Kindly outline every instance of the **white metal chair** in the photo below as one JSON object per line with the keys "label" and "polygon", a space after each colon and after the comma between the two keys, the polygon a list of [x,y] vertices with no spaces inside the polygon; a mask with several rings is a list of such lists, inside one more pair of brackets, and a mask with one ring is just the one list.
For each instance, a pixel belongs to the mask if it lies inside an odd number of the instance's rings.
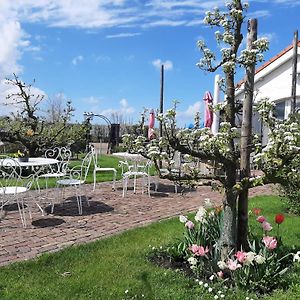
{"label": "white metal chair", "polygon": [[[81,185],[85,183],[90,167],[93,158],[93,154],[92,151],[91,151],[86,154],[80,166],[76,166],[71,169],[70,170],[66,176],[62,179],[57,180],[57,186],[60,187],[72,186],[75,190],[77,203],[78,207],[78,211],[79,215],[82,215],[82,203],[81,188],[80,190]],[[89,203],[87,197],[86,198],[87,205],[89,205]]]}
{"label": "white metal chair", "polygon": [[[68,169],[68,165],[70,160],[72,156],[71,150],[65,147],[55,147],[45,151],[44,157],[47,158],[56,159],[58,162],[54,164],[47,166],[46,172],[42,174],[39,175],[39,179],[45,179],[45,187],[46,193],[45,195],[46,199],[49,199],[48,191],[48,180],[52,178],[53,179],[58,179],[63,177],[66,176]],[[53,199],[50,199],[51,201],[51,213],[53,213],[54,206],[53,201]],[[44,216],[44,211],[45,210],[40,207],[41,211]]]}
{"label": "white metal chair", "polygon": [[113,184],[112,189],[115,190],[115,185],[116,181],[117,171],[115,168],[111,167],[102,167],[99,165],[98,164],[98,154],[95,148],[91,145],[90,147],[93,154],[94,169],[93,172],[93,189],[95,192],[96,184],[96,173],[99,172],[112,172],[113,174]]}
{"label": "white metal chair", "polygon": [[[26,227],[25,204],[24,205],[25,200],[24,196],[30,189],[34,180],[34,175],[22,176],[22,169],[17,160],[9,157],[2,156],[0,159],[0,203],[1,211],[2,213],[5,205],[11,202],[16,202],[18,207],[19,212],[21,221],[24,228]],[[29,214],[31,219],[30,203],[27,203],[29,210]]]}
{"label": "white metal chair", "polygon": [[151,161],[147,161],[146,164],[142,165],[143,164],[138,164],[130,165],[128,162],[120,161],[120,164],[122,172],[122,178],[123,192],[122,196],[125,197],[127,192],[128,187],[128,183],[131,177],[134,181],[133,185],[134,193],[136,193],[137,183],[137,178],[141,178],[142,180],[142,193],[144,193],[144,187],[147,186],[147,191],[150,198],[150,171]]}
{"label": "white metal chair", "polygon": [[[165,175],[172,174],[178,177],[179,176],[181,175],[182,171],[182,155],[180,152],[176,151],[174,152],[173,161],[173,165],[172,165],[168,168],[161,168],[160,171],[161,175]],[[174,181],[174,192],[177,193],[178,191],[178,185],[176,181]],[[158,177],[155,183],[155,191],[157,191],[159,186],[159,179]]]}
{"label": "white metal chair", "polygon": [[51,158],[59,160],[56,164],[48,166],[48,172],[40,175],[39,178],[45,178],[46,182],[46,190],[48,187],[48,179],[51,178],[57,178],[64,177],[67,173],[68,165],[72,155],[71,150],[65,147],[57,147],[50,149],[46,150],[45,154],[43,155],[47,158]]}

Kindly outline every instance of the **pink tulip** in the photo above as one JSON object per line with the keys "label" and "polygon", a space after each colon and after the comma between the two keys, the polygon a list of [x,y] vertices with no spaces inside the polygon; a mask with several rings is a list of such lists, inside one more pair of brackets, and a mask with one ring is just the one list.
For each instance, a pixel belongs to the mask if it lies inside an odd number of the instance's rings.
{"label": "pink tulip", "polygon": [[192,221],[188,221],[185,223],[185,227],[186,227],[191,230],[192,229],[194,228],[194,223]]}
{"label": "pink tulip", "polygon": [[209,251],[208,247],[204,248],[203,246],[199,246],[195,244],[194,244],[188,249],[191,251],[197,256],[205,256]]}
{"label": "pink tulip", "polygon": [[266,221],[263,221],[265,222],[261,222],[263,223],[261,224],[264,231],[271,231],[272,229],[272,228],[271,224]]}
{"label": "pink tulip", "polygon": [[231,271],[235,271],[237,269],[241,267],[241,265],[236,261],[234,261],[230,259],[227,261],[227,266]]}
{"label": "pink tulip", "polygon": [[218,271],[220,272],[217,272],[217,274],[219,278],[223,278],[224,277],[224,273],[222,271]]}
{"label": "pink tulip", "polygon": [[235,256],[240,263],[244,263],[247,258],[247,253],[242,251],[238,251],[235,255]]}
{"label": "pink tulip", "polygon": [[270,250],[272,250],[276,248],[277,246],[277,242],[276,238],[268,236],[264,236],[262,240],[265,245],[266,248]]}
{"label": "pink tulip", "polygon": [[263,216],[258,216],[256,220],[260,223],[262,223],[266,221],[266,218]]}

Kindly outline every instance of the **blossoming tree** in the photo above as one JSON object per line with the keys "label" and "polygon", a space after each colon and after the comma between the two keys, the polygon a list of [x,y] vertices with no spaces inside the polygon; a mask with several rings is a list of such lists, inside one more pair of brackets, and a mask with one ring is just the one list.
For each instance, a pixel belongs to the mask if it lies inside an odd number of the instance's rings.
{"label": "blossoming tree", "polygon": [[31,89],[31,85],[27,85],[23,82],[14,74],[14,79],[8,79],[6,83],[13,86],[12,93],[7,96],[7,100],[10,101],[9,105],[14,105],[15,109],[11,112],[10,116],[5,117],[0,119],[1,139],[4,142],[16,143],[31,156],[36,156],[47,149],[59,145],[63,146],[70,145],[77,143],[84,139],[86,128],[82,125],[69,123],[71,117],[74,110],[71,105],[71,102],[68,102],[65,108],[61,108],[61,113],[54,121],[47,121],[45,117],[42,113],[40,105],[44,98],[44,95],[33,95]]}
{"label": "blossoming tree", "polygon": [[[240,131],[236,124],[237,114],[241,113],[243,104],[235,101],[235,75],[238,67],[246,68],[263,59],[262,53],[268,49],[268,42],[265,38],[254,40],[252,49],[239,50],[243,39],[242,27],[248,5],[239,0],[233,0],[226,4],[226,11],[222,11],[218,8],[206,13],[204,22],[210,26],[220,28],[215,34],[216,42],[223,47],[218,55],[210,50],[202,40],[197,43],[203,57],[197,65],[200,69],[211,72],[222,69],[224,74],[223,85],[225,96],[225,102],[212,109],[223,109],[223,120],[220,124],[219,132],[213,136],[209,128],[178,129],[176,125],[176,106],[165,114],[158,116],[164,127],[164,136],[158,139],[154,139],[147,143],[144,137],[135,137],[128,135],[124,137],[124,142],[130,150],[137,151],[152,159],[160,176],[175,180],[184,180],[198,184],[211,184],[223,190],[223,227],[220,239],[220,244],[225,257],[231,248],[237,247],[237,198],[242,192],[255,185],[268,181],[271,177],[257,178],[245,177],[239,178],[241,152],[239,143],[240,137]],[[174,165],[173,157],[176,150],[185,155],[185,161],[198,160],[208,162],[213,162],[214,166],[220,166],[223,172],[215,172],[208,174],[203,174],[189,163],[183,165],[183,172],[172,172]],[[254,150],[256,144],[257,151],[261,151],[258,140],[252,136],[250,148]],[[162,174],[159,167],[159,160],[164,160],[169,172]],[[239,241],[238,248],[247,238],[247,231]],[[242,220],[247,224],[247,219]],[[196,119],[195,124],[199,123]]]}

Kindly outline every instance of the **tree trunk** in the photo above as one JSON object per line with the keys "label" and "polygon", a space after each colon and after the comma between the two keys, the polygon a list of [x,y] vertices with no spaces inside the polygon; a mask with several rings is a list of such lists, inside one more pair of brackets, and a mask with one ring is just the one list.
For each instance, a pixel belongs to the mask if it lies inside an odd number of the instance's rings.
{"label": "tree trunk", "polygon": [[231,165],[226,168],[226,175],[227,177],[225,189],[225,193],[223,201],[223,209],[224,213],[223,218],[223,228],[221,236],[221,241],[222,251],[221,255],[222,259],[226,258],[232,249],[236,248],[236,193],[233,187],[236,182],[236,169],[235,165]]}
{"label": "tree trunk", "polygon": [[297,78],[297,64],[298,46],[298,31],[295,31],[294,36],[293,45],[293,49],[292,68],[292,81],[291,100],[291,112],[294,113],[295,113],[296,107],[296,96]]}
{"label": "tree trunk", "polygon": [[[246,70],[245,89],[245,96],[243,104],[243,114],[241,132],[241,140],[240,175],[241,179],[250,177],[250,155],[251,151],[252,117],[253,92],[254,86],[255,64],[255,60],[251,65],[247,66]],[[243,188],[243,191],[240,193],[238,201],[238,214],[237,237],[237,245],[238,249],[242,248],[247,250],[248,246],[247,238],[248,234],[248,188]],[[248,50],[253,50],[253,43],[257,38],[257,19],[250,19],[248,22],[248,27],[247,46]]]}
{"label": "tree trunk", "polygon": [[[225,185],[225,195],[223,201],[223,209],[224,209],[222,233],[220,242],[221,242],[222,251],[221,253],[222,259],[225,259],[232,249],[236,248],[236,194],[234,190],[234,186],[236,183],[236,170],[237,168],[236,161],[233,157],[232,161],[228,161],[224,165],[226,176]],[[232,72],[226,74],[226,96],[227,104],[225,110],[225,121],[230,123],[233,128],[235,125],[235,98],[234,77],[234,73]],[[231,139],[228,146],[230,153],[234,154],[235,148],[234,141],[235,140]]]}

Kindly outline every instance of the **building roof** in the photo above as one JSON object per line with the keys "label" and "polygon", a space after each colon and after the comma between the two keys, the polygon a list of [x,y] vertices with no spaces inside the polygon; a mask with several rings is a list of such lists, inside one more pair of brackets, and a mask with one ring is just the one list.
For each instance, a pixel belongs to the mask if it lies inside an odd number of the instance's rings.
{"label": "building roof", "polygon": [[[276,55],[266,62],[261,66],[256,69],[255,74],[256,74],[261,71],[275,61],[281,57],[286,53],[292,49],[293,48],[293,44],[291,44]],[[298,41],[298,47],[300,47],[300,41]]]}
{"label": "building roof", "polygon": [[[276,55],[274,56],[262,65],[255,70],[255,75],[262,71],[263,70],[277,60],[281,57],[283,56],[292,49],[293,49],[293,44],[290,45],[281,51]],[[242,84],[243,84],[245,80],[243,79],[237,83],[236,88],[240,88]],[[298,47],[300,47],[300,41],[298,41]]]}

